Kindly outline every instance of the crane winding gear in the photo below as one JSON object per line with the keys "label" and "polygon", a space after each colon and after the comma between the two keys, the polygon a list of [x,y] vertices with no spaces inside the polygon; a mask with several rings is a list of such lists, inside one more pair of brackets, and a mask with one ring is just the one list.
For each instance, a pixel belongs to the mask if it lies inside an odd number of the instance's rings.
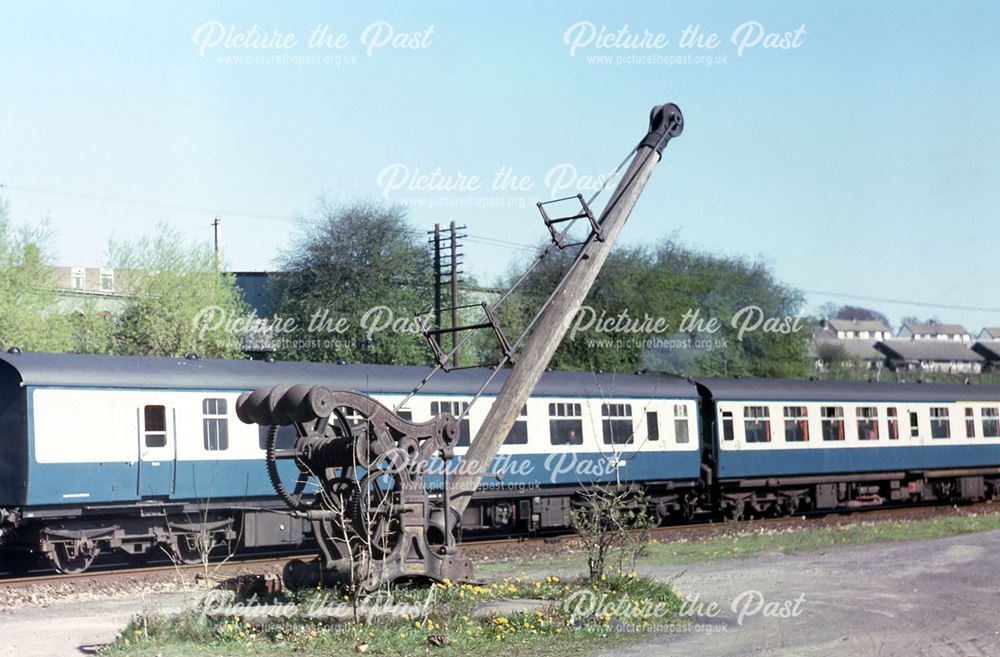
{"label": "crane winding gear", "polygon": [[[275,489],[292,514],[310,521],[321,552],[319,562],[292,562],[286,570],[286,586],[314,586],[321,583],[342,583],[370,591],[387,582],[409,579],[468,581],[472,576],[472,564],[460,551],[458,514],[449,511],[447,471],[459,433],[458,423],[451,414],[442,414],[423,424],[406,421],[372,398],[354,392],[336,392],[322,386],[279,386],[243,393],[237,402],[237,415],[243,422],[269,427],[266,444],[267,471]],[[278,426],[293,426],[297,435],[293,446],[282,448],[278,445]],[[292,461],[296,469],[296,483],[290,491],[282,482],[282,461]]]}

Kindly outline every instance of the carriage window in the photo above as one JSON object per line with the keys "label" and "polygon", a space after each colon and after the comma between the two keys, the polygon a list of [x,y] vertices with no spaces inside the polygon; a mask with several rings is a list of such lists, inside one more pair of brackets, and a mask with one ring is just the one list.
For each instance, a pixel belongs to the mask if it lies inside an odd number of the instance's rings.
{"label": "carriage window", "polygon": [[680,404],[674,405],[675,427],[675,435],[677,443],[688,443],[690,439],[689,432],[688,409],[686,405]]}
{"label": "carriage window", "polygon": [[[293,449],[297,438],[297,433],[294,425],[278,426],[275,442],[275,448],[281,450]],[[260,425],[258,430],[259,446],[260,450],[266,450],[267,436],[271,427]]]}
{"label": "carriage window", "polygon": [[1000,437],[1000,410],[996,407],[987,407],[981,409],[983,436],[990,438]]}
{"label": "carriage window", "polygon": [[888,429],[888,436],[890,440],[899,440],[899,432],[897,410],[894,406],[887,409]]}
{"label": "carriage window", "polygon": [[398,417],[408,422],[412,422],[412,410],[400,410],[395,412]]}
{"label": "carriage window", "polygon": [[633,440],[631,404],[602,404],[602,431],[604,444],[618,445],[623,444],[631,444]]}
{"label": "carriage window", "polygon": [[841,441],[845,440],[844,418],[844,412],[842,407],[830,407],[821,407],[821,420],[822,436],[824,441]]}
{"label": "carriage window", "polygon": [[227,403],[225,399],[219,398],[205,398],[203,402],[203,442],[205,450],[218,451],[228,449],[228,430]]}
{"label": "carriage window", "polygon": [[807,408],[802,406],[792,406],[790,407],[784,407],[785,435],[786,442],[805,442],[809,440],[809,432]]}
{"label": "carriage window", "polygon": [[[449,413],[456,418],[461,417],[468,407],[468,402],[450,401],[435,401],[430,404],[432,417],[436,416],[442,413]],[[456,446],[462,447],[470,445],[470,424],[468,416],[459,422],[459,438]]]}
{"label": "carriage window", "polygon": [[931,434],[932,438],[937,439],[950,438],[950,433],[949,410],[945,407],[933,407],[930,409],[931,423]]}
{"label": "carriage window", "polygon": [[858,440],[879,440],[878,418],[877,407],[857,407],[856,412]]}
{"label": "carriage window", "polygon": [[911,437],[919,437],[919,431],[918,414],[914,411],[909,411],[910,429],[910,433]]}
{"label": "carriage window", "polygon": [[144,438],[145,446],[151,448],[166,446],[166,419],[165,406],[161,405],[148,405],[144,407]]}
{"label": "carriage window", "polygon": [[965,414],[966,436],[969,438],[975,438],[975,429],[974,408],[965,408]]}
{"label": "carriage window", "polygon": [[504,441],[503,445],[523,445],[528,443],[527,415],[526,404],[521,409],[519,416],[508,433]]}
{"label": "carriage window", "polygon": [[577,445],[582,444],[582,416],[581,403],[549,403],[549,416],[550,442],[554,445]]}
{"label": "carriage window", "polygon": [[655,411],[648,411],[646,414],[647,436],[649,441],[659,441],[659,436],[658,413]]}
{"label": "carriage window", "polygon": [[728,441],[734,441],[734,428],[733,413],[729,411],[725,411],[722,413],[723,435],[723,440]]}
{"label": "carriage window", "polygon": [[770,432],[769,409],[763,406],[744,406],[745,430],[746,443],[761,443],[770,442]]}

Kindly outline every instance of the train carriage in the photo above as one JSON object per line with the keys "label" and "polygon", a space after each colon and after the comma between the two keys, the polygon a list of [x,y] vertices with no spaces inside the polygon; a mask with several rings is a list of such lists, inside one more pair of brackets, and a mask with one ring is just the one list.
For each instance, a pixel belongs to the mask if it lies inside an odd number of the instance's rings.
{"label": "train carriage", "polygon": [[[426,373],[426,368],[29,353],[0,354],[0,544],[41,553],[61,571],[86,569],[98,553],[114,549],[141,556],[160,545],[184,562],[198,559],[205,546],[235,540],[248,547],[296,544],[308,530],[308,524],[273,512],[283,510],[264,468],[266,430],[239,422],[235,411],[237,396],[250,389],[293,382],[362,392],[391,407],[400,404]],[[463,516],[464,529],[508,532],[533,531],[566,526],[572,501],[583,483],[639,482],[650,488],[656,511],[665,515],[692,508],[700,483],[699,395],[693,383],[679,377],[549,372],[537,386],[492,466],[503,481],[487,481]],[[420,422],[447,411],[460,417],[490,371],[463,370],[436,377],[398,410],[401,416]],[[506,375],[501,371],[460,424],[459,461]],[[295,481],[295,463],[283,460],[282,479]],[[294,440],[285,427],[278,442]]]}
{"label": "train carriage", "polygon": [[712,453],[706,456],[713,464],[722,507],[733,515],[755,511],[871,506],[891,501],[949,499],[978,499],[996,493],[1000,479],[1000,386],[887,382],[803,381],[748,379],[699,379],[703,396],[710,404],[714,436]]}

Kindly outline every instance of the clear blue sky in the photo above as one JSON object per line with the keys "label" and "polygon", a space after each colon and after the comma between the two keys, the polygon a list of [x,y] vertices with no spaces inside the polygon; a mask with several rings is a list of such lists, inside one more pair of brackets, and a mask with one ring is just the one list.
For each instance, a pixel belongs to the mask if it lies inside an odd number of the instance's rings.
{"label": "clear blue sky", "polygon": [[[292,6],[258,3],[4,3],[0,12],[0,184],[17,220],[50,219],[61,265],[99,265],[109,237],[132,239],[166,219],[193,239],[210,239],[213,214],[221,214],[225,258],[234,270],[266,270],[321,192],[338,201],[383,197],[378,175],[389,167],[480,177],[481,189],[470,192],[388,192],[389,199],[478,204],[499,201],[524,207],[413,207],[417,227],[455,220],[469,225],[468,270],[487,282],[528,252],[481,239],[533,244],[544,234],[532,203],[549,197],[543,178],[554,167],[571,164],[582,177],[610,171],[643,133],[650,106],[672,100],[686,113],[686,131],[669,149],[623,235],[632,244],[672,236],[695,248],[762,258],[784,282],[804,290],[965,306],[975,310],[927,308],[810,293],[810,308],[831,300],[875,306],[896,320],[907,313],[959,321],[975,332],[984,324],[1000,325],[1000,276],[995,241],[1000,190],[1000,77],[996,72],[1000,4],[993,2],[658,2],[644,3],[296,3]],[[580,22],[636,35],[664,33],[665,48],[567,46],[567,30]],[[298,43],[290,49],[244,49],[214,45],[214,21],[238,32],[293,33]],[[740,57],[730,39],[735,28],[756,20],[767,33],[805,30],[789,50],[748,45]],[[682,50],[677,40],[689,23],[720,37],[716,49]],[[418,49],[379,47],[368,53],[362,34],[411,33]],[[596,63],[590,57],[677,57],[712,56],[714,63]],[[492,190],[494,172],[506,166],[535,183],[530,191]],[[330,57],[318,63],[226,63],[221,57],[278,55]],[[342,49],[309,49],[309,32],[319,24],[349,40]]]}

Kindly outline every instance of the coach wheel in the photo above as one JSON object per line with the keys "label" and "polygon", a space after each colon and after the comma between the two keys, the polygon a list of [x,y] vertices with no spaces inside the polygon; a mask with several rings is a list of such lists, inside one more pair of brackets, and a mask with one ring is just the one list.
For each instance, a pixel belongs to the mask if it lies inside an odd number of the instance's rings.
{"label": "coach wheel", "polygon": [[214,534],[182,534],[175,536],[171,546],[171,550],[175,559],[184,565],[193,565],[201,563],[221,544]]}
{"label": "coach wheel", "polygon": [[82,573],[90,567],[100,552],[97,545],[86,539],[75,541],[63,541],[55,542],[49,556],[53,566],[58,572],[65,574],[75,574]]}
{"label": "coach wheel", "polygon": [[743,520],[746,516],[747,504],[745,499],[738,500],[733,500],[728,507],[725,514],[728,519],[736,521]]}

